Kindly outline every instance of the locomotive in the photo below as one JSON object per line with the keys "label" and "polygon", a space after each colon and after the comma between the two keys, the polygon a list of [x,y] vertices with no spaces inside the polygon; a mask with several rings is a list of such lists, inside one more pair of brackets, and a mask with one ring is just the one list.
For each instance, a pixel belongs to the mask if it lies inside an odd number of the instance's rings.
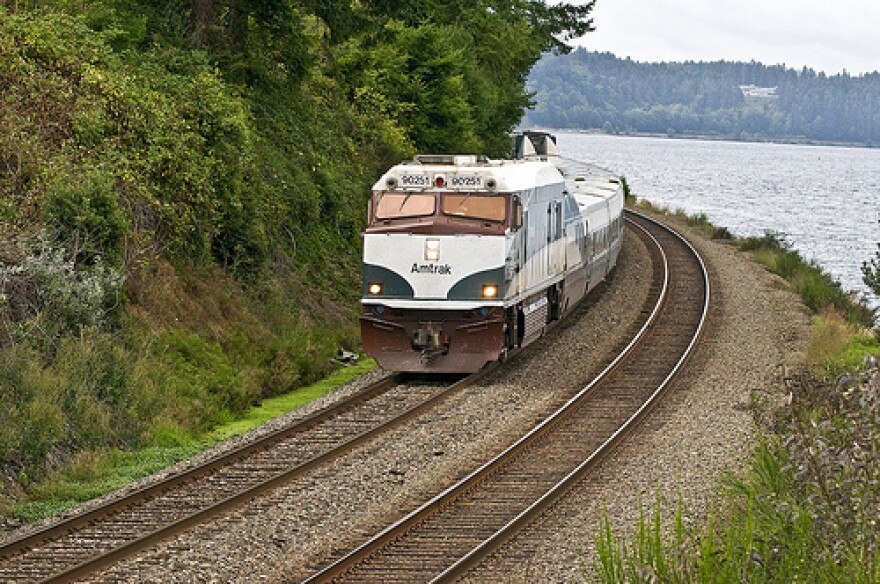
{"label": "locomotive", "polygon": [[560,158],[554,136],[541,132],[524,132],[514,136],[514,158],[497,160],[470,155],[420,155],[387,171],[373,186],[364,236],[361,330],[363,349],[388,371],[471,373],[540,337],[550,323],[564,316],[615,267],[622,244],[624,194],[618,177],[605,169]]}

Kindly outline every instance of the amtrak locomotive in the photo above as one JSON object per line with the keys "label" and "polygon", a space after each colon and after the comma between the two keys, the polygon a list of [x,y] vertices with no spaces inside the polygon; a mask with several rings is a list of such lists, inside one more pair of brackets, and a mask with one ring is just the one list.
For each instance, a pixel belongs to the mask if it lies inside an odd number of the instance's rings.
{"label": "amtrak locomotive", "polygon": [[549,323],[562,317],[615,267],[622,243],[623,190],[616,175],[595,166],[559,159],[553,135],[528,131],[516,136],[516,159],[494,161],[481,157],[423,155],[388,170],[373,187],[364,242],[361,331],[364,350],[386,370],[416,372],[472,372],[541,336]]}

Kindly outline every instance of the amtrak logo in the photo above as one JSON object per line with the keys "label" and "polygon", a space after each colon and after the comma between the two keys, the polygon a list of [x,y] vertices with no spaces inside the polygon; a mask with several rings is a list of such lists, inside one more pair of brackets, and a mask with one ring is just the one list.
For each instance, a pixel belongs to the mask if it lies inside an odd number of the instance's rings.
{"label": "amtrak logo", "polygon": [[441,265],[433,264],[421,264],[413,263],[410,274],[428,274],[451,275],[451,266],[448,264]]}

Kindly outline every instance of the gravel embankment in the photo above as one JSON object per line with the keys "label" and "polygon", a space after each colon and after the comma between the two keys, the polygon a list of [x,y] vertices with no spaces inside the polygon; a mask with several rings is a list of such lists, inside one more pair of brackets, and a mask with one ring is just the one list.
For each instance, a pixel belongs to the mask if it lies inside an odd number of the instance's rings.
{"label": "gravel embankment", "polygon": [[341,460],[318,476],[298,481],[231,514],[166,543],[156,550],[124,563],[96,579],[101,581],[130,580],[190,581],[195,580],[240,581],[301,579],[327,560],[330,554],[347,550],[430,497],[504,447],[556,408],[600,370],[611,349],[632,333],[630,329],[648,292],[650,266],[644,246],[634,237],[628,238],[617,274],[592,301],[555,332],[533,345],[496,377],[446,402],[433,416],[420,418],[380,442],[376,442]]}
{"label": "gravel embankment", "polygon": [[[319,476],[300,481],[168,542],[99,576],[95,581],[287,581],[304,577],[332,555],[348,549],[429,498],[503,448],[563,402],[600,370],[611,349],[629,336],[649,285],[649,261],[642,243],[629,234],[616,276],[566,323],[527,350],[496,377],[445,403],[434,415],[422,418],[342,459]],[[617,527],[625,529],[635,524],[639,501],[653,502],[656,490],[674,499],[679,488],[688,511],[696,521],[706,513],[720,469],[733,467],[751,443],[753,428],[747,406],[751,389],[771,386],[785,366],[796,364],[809,320],[797,301],[773,277],[728,246],[691,235],[711,266],[716,297],[712,320],[697,355],[665,404],[600,468],[602,487],[571,493],[552,513],[474,575],[474,581],[580,581],[588,575],[579,566],[589,563],[601,503]],[[298,418],[338,397],[336,392],[291,415]]]}
{"label": "gravel embankment", "polygon": [[660,496],[667,526],[680,493],[687,523],[700,525],[712,505],[722,470],[734,470],[754,443],[754,429],[749,403],[752,390],[772,390],[789,370],[800,366],[809,328],[809,314],[786,283],[726,244],[710,241],[700,232],[665,218],[689,238],[706,260],[711,274],[714,298],[710,321],[696,357],[690,361],[686,373],[673,387],[671,394],[611,457],[602,462],[597,476],[566,496],[551,512],[514,540],[468,579],[477,583],[490,577],[512,582],[577,582],[594,580],[594,538],[598,530],[600,513],[604,510],[618,534],[631,534],[638,521],[640,505],[650,512]]}

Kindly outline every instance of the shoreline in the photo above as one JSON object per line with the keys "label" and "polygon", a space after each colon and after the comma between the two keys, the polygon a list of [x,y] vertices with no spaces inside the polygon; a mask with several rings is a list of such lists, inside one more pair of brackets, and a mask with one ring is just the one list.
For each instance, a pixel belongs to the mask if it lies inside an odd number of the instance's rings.
{"label": "shoreline", "polygon": [[862,149],[876,149],[880,146],[869,143],[849,142],[825,141],[791,137],[768,137],[738,138],[734,136],[723,136],[707,134],[677,134],[625,131],[610,133],[600,129],[554,128],[547,128],[535,127],[540,130],[555,133],[576,134],[631,138],[650,138],[715,142],[747,143],[764,144],[777,144],[803,146],[813,146]]}

